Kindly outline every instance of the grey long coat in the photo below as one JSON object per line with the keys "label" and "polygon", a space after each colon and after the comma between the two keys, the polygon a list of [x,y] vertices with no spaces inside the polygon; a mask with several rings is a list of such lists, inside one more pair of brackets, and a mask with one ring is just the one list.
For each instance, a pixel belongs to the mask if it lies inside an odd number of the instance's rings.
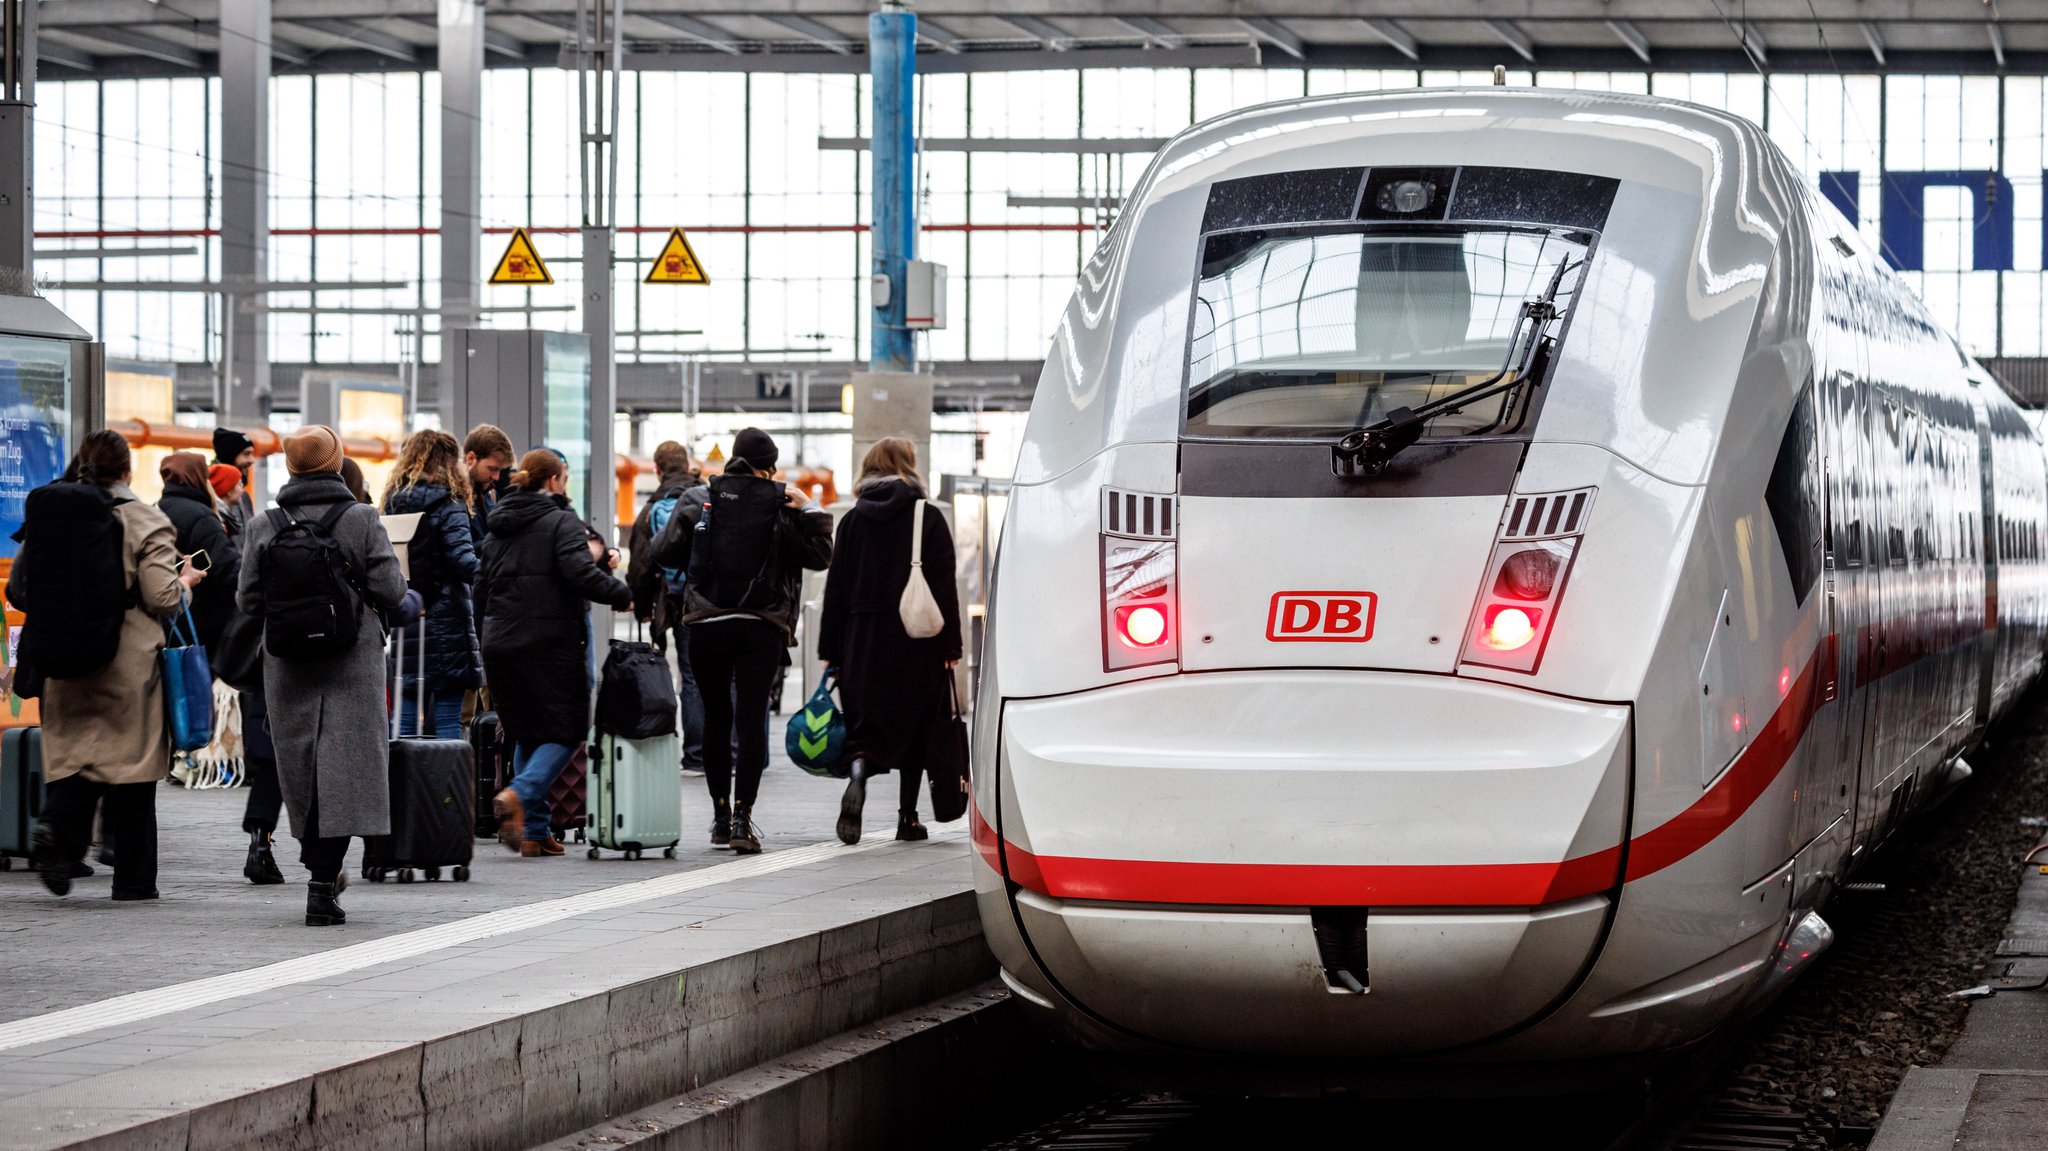
{"label": "grey long coat", "polygon": [[[321,660],[282,660],[264,653],[264,685],[281,787],[295,837],[371,836],[389,834],[388,753],[389,729],[385,690],[384,630],[378,612],[398,606],[406,586],[379,514],[369,505],[355,505],[338,520],[333,533],[365,591],[356,646],[341,655]],[[238,602],[243,611],[260,616],[264,609],[262,582],[266,553],[276,532],[267,513],[252,517],[241,540],[243,558]],[[336,502],[354,502],[337,473],[314,473],[294,477],[278,494],[278,504],[298,518],[319,518]],[[306,826],[317,797],[317,829]]]}

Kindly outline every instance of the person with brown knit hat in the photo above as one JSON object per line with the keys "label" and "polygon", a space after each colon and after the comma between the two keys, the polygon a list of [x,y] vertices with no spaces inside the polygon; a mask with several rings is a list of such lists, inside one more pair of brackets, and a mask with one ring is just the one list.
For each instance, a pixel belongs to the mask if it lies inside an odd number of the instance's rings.
{"label": "person with brown knit hat", "polygon": [[[390,834],[383,613],[398,611],[408,592],[395,553],[375,508],[357,502],[341,480],[342,446],[333,430],[315,424],[286,436],[283,448],[291,478],[277,493],[278,507],[250,521],[245,539],[238,602],[243,610],[266,620],[264,683],[281,786],[292,831],[301,844],[301,861],[310,872],[306,919],[310,927],[343,923],[346,919],[337,899],[345,883],[343,865],[350,838]],[[331,538],[350,572],[338,609],[355,614],[353,643],[316,653],[293,647],[281,622],[287,604],[306,601],[310,589],[285,585],[305,564],[271,562],[272,549],[285,534]]]}

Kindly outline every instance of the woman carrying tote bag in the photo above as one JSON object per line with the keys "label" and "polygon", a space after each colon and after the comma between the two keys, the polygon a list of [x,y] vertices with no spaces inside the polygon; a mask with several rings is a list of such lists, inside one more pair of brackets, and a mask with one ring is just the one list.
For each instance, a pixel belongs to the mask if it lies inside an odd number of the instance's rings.
{"label": "woman carrying tote bag", "polygon": [[838,838],[849,844],[859,841],[867,778],[894,770],[899,773],[899,816],[896,839],[910,841],[928,838],[916,810],[925,752],[952,722],[952,669],[962,656],[962,632],[954,580],[954,545],[944,518],[928,501],[911,442],[894,437],[881,440],[865,456],[856,486],[857,503],[841,520],[826,584],[818,647],[819,658],[837,675],[846,721],[850,775],[837,826]]}

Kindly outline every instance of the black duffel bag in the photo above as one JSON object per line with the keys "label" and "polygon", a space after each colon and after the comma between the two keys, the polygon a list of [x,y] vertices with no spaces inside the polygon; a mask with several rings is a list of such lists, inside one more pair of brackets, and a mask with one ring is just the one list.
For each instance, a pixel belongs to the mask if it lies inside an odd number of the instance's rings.
{"label": "black duffel bag", "polygon": [[602,731],[625,739],[643,739],[677,732],[678,700],[673,678],[664,655],[648,642],[613,640],[602,670],[597,701],[596,726]]}

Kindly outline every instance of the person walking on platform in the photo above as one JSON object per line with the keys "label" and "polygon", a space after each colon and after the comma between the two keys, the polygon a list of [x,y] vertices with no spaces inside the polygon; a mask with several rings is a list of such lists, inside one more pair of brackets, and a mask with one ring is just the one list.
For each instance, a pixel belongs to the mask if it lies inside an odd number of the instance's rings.
{"label": "person walking on platform", "polygon": [[236,495],[223,498],[223,519],[231,535],[240,536],[254,513],[251,491],[251,473],[256,456],[253,441],[243,432],[220,426],[212,435],[216,464],[234,468],[239,478]]}
{"label": "person walking on platform", "polygon": [[679,569],[664,569],[652,561],[653,540],[681,507],[692,502],[701,506],[705,499],[704,482],[694,467],[687,447],[672,440],[657,445],[653,458],[659,476],[655,489],[635,520],[629,538],[628,584],[632,587],[639,620],[654,627],[656,644],[669,644],[676,655],[677,687],[682,732],[681,769],[694,774],[703,774],[704,709],[690,661],[683,592],[685,574]]}
{"label": "person walking on platform", "polygon": [[559,856],[565,852],[550,830],[549,790],[587,736],[591,724],[587,602],[598,602],[623,611],[632,608],[631,589],[600,566],[588,544],[589,534],[569,506],[567,467],[559,452],[538,447],[523,456],[512,490],[490,513],[476,598],[481,621],[483,665],[506,738],[513,746],[512,780],[494,799],[501,843],[527,857]]}
{"label": "person walking on platform", "polygon": [[767,758],[768,697],[784,650],[793,642],[803,569],[824,570],[832,557],[832,518],[799,489],[772,481],[779,452],[774,440],[758,428],[739,431],[724,473],[707,484],[702,503],[684,502],[652,544],[653,564],[686,572],[683,621],[690,629],[687,647],[706,717],[703,745],[706,778],[715,810],[710,840],[744,854],[761,851],[759,831],[751,817]]}
{"label": "person walking on platform", "polygon": [[316,424],[291,434],[283,443],[290,479],[276,495],[277,507],[249,522],[237,601],[242,609],[265,623],[264,683],[283,799],[310,878],[306,914],[308,926],[339,925],[347,920],[338,900],[346,881],[343,866],[350,838],[390,833],[383,613],[398,611],[408,590],[378,513],[356,501],[341,480],[342,445],[332,430]]}
{"label": "person walking on platform", "polygon": [[[427,654],[424,668],[410,667],[410,684],[400,684],[402,707],[400,731],[441,739],[461,739],[463,696],[483,683],[481,651],[475,625],[473,590],[480,567],[469,524],[473,495],[458,443],[448,432],[428,430],[414,433],[403,444],[384,497],[383,509],[386,514],[420,513],[422,518],[407,550],[412,586],[424,598]],[[426,728],[414,714],[419,674],[426,675],[430,714]]]}
{"label": "person walking on platform", "polygon": [[29,615],[20,656],[48,675],[41,692],[45,791],[41,818],[31,836],[44,885],[57,896],[68,894],[74,872],[87,851],[95,806],[103,806],[106,829],[120,842],[111,887],[115,901],[157,899],[156,785],[169,774],[171,748],[157,658],[165,640],[162,622],[181,609],[185,592],[203,582],[206,573],[180,561],[173,524],[160,510],[138,501],[130,486],[132,454],[120,434],[102,429],[87,435],[58,483],[31,492],[19,550],[5,588],[9,604]]}
{"label": "person walking on platform", "polygon": [[[817,651],[827,670],[836,674],[847,726],[845,753],[850,759],[850,774],[836,830],[843,843],[858,842],[867,779],[894,770],[899,774],[898,840],[916,841],[928,838],[916,810],[926,748],[946,730],[952,706],[952,670],[963,654],[962,630],[954,581],[954,547],[944,516],[928,502],[911,441],[892,437],[877,442],[862,461],[854,508],[840,521],[823,599]],[[908,582],[923,577],[944,620],[940,632],[927,638],[913,638],[906,629],[898,607]],[[912,568],[913,528],[922,518],[921,569]]]}

